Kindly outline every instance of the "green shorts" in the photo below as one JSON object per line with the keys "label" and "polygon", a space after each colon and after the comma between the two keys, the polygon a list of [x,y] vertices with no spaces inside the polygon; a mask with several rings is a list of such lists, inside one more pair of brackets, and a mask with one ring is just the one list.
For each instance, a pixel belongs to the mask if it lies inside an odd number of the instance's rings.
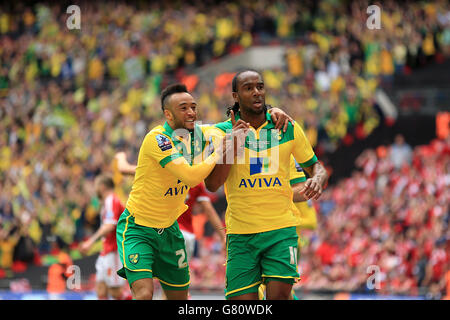
{"label": "green shorts", "polygon": [[185,242],[177,222],[167,228],[161,229],[137,225],[133,216],[126,208],[119,218],[116,230],[116,234],[119,256],[124,267],[116,272],[120,276],[127,279],[130,285],[136,280],[146,278],[158,278],[164,290],[184,290],[188,289],[190,279],[188,263],[186,257]]}
{"label": "green shorts", "polygon": [[297,247],[298,237],[294,226],[265,232],[252,234],[229,234],[227,237],[227,252],[225,296],[227,299],[231,297],[253,292],[258,292],[259,284],[272,280],[277,281],[286,282],[292,284],[298,280],[299,276],[297,268]]}

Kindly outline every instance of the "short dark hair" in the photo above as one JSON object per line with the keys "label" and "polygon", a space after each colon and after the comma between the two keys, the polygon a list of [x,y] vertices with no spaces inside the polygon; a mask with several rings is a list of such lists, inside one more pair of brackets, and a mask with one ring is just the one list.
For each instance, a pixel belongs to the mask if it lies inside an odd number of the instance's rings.
{"label": "short dark hair", "polygon": [[173,94],[177,93],[181,93],[184,92],[189,93],[185,85],[181,83],[176,83],[168,86],[164,89],[162,90],[161,95],[161,107],[163,111],[165,110],[164,105],[165,107],[166,99]]}

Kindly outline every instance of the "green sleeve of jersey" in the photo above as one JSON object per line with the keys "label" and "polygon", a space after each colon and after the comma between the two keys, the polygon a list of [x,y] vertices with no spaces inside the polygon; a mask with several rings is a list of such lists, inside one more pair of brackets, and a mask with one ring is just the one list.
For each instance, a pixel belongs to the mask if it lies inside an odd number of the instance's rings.
{"label": "green sleeve of jersey", "polygon": [[219,129],[224,132],[227,132],[227,130],[231,130],[232,129],[232,125],[231,120],[227,120],[227,121],[222,122],[215,125],[215,127]]}

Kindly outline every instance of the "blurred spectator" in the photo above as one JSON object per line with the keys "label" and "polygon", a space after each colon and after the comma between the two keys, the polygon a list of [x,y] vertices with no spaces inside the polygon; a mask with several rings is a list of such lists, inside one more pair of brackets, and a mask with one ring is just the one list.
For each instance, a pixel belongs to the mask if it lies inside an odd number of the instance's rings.
{"label": "blurred spectator", "polygon": [[410,165],[412,161],[412,149],[410,145],[406,143],[404,138],[402,134],[397,134],[392,145],[390,149],[390,159],[397,170],[401,169],[403,165]]}
{"label": "blurred spectator", "polygon": [[57,256],[58,261],[50,266],[48,270],[47,283],[47,291],[49,294],[51,300],[56,300],[60,298],[60,295],[67,291],[67,280],[71,275],[69,272],[68,267],[72,265],[72,260],[68,254],[68,253],[63,250],[60,250]]}
{"label": "blurred spectator", "polygon": [[14,249],[13,258],[16,261],[20,261],[28,264],[33,262],[36,248],[35,244],[33,240],[28,233],[28,231],[23,228],[22,227],[20,236]]}
{"label": "blurred spectator", "polygon": [[9,232],[4,229],[0,229],[0,268],[10,270],[12,269],[14,258],[14,249],[19,239],[18,231],[13,232]]}

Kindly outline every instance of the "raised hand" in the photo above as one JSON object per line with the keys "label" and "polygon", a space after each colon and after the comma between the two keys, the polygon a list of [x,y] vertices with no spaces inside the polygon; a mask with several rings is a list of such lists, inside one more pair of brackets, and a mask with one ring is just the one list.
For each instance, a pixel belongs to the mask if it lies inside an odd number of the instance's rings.
{"label": "raised hand", "polygon": [[136,165],[133,165],[128,162],[126,153],[122,151],[119,152],[118,152],[114,155],[114,159],[116,162],[117,170],[123,174],[135,174],[136,169]]}
{"label": "raised hand", "polygon": [[240,119],[237,121],[236,121],[234,112],[232,109],[230,112],[230,117],[233,129],[238,129],[243,128],[248,129],[250,125],[250,124],[246,122],[241,119]]}
{"label": "raised hand", "polygon": [[233,111],[231,111],[231,121],[233,126],[232,129],[231,136],[233,139],[233,155],[240,155],[240,151],[242,151],[246,136],[250,126],[250,124],[240,119],[237,122]]}
{"label": "raised hand", "polygon": [[114,155],[114,158],[117,162],[117,166],[120,172],[123,168],[127,167],[129,164],[127,160],[127,157],[125,152],[121,151]]}

